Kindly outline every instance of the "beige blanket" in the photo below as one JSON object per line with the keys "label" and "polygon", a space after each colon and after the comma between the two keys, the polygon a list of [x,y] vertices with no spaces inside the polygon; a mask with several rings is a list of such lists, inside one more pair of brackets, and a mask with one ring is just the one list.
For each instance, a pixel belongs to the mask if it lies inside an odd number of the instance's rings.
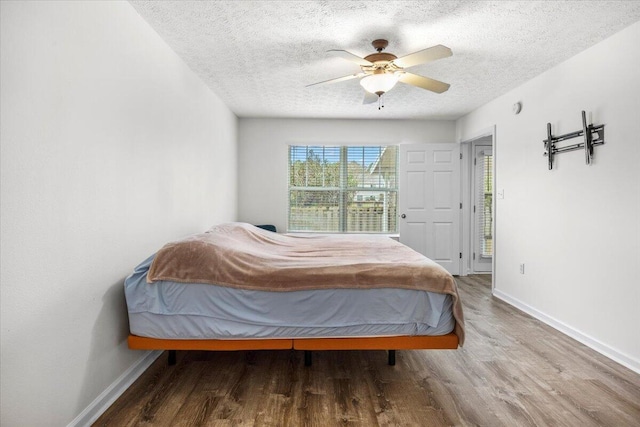
{"label": "beige blanket", "polygon": [[205,233],[194,235],[166,245],[157,253],[147,276],[148,283],[161,280],[189,283],[206,283],[245,289],[281,292],[333,288],[400,288],[450,294],[453,299],[453,313],[456,320],[456,330],[461,346],[464,341],[464,323],[462,307],[453,277],[441,266],[404,245],[388,237],[353,235],[300,236],[276,234],[244,223],[230,223],[213,227]]}

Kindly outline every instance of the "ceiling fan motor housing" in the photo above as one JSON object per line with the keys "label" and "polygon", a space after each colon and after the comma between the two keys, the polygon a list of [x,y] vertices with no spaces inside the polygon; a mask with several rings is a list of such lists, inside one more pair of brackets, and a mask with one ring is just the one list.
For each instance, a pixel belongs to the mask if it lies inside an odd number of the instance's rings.
{"label": "ceiling fan motor housing", "polygon": [[396,55],[389,53],[385,53],[381,52],[388,46],[388,41],[384,39],[376,39],[370,44],[376,49],[377,53],[371,54],[363,58],[374,64],[376,69],[384,68],[393,60],[397,59]]}
{"label": "ceiling fan motor housing", "polygon": [[395,54],[387,53],[380,52],[378,53],[371,54],[363,58],[373,63],[379,62],[381,61],[388,62],[398,58]]}

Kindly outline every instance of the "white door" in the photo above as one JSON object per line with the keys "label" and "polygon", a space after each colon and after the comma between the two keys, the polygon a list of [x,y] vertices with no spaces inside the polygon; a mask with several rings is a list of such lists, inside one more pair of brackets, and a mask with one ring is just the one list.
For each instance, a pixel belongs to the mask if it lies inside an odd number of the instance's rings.
{"label": "white door", "polygon": [[418,252],[435,261],[453,274],[460,274],[460,147],[456,144],[400,144],[399,219],[400,241]]}
{"label": "white door", "polygon": [[492,146],[478,145],[474,147],[473,187],[474,191],[473,218],[473,228],[472,232],[474,244],[472,259],[473,261],[473,271],[476,273],[490,273],[492,269],[493,243],[492,230],[493,212],[493,165]]}

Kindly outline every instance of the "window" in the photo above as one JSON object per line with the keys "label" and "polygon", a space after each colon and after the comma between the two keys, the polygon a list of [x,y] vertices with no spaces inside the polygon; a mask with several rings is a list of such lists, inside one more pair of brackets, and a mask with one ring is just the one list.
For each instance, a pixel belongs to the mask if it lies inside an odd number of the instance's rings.
{"label": "window", "polygon": [[478,169],[478,193],[478,207],[479,211],[478,220],[478,227],[480,247],[480,257],[490,258],[493,254],[492,228],[493,182],[493,178],[492,174],[493,168],[493,157],[490,150],[485,150],[480,153],[480,157],[476,158],[476,166]]}
{"label": "window", "polygon": [[397,233],[397,184],[398,146],[289,146],[289,212],[288,231],[301,231],[347,233]]}

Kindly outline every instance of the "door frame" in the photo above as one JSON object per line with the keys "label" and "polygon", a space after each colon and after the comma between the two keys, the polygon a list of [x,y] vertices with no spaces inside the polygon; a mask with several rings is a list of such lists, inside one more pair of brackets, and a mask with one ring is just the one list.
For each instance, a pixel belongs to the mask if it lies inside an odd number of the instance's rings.
{"label": "door frame", "polygon": [[473,182],[473,162],[475,147],[477,145],[491,145],[493,152],[493,186],[496,197],[493,198],[493,246],[492,269],[492,290],[495,286],[495,280],[497,249],[497,241],[496,226],[498,218],[497,205],[497,196],[498,190],[496,186],[497,178],[496,171],[496,167],[498,160],[498,153],[496,145],[496,132],[495,125],[479,132],[471,138],[461,141],[462,164],[461,167],[461,195],[462,201],[461,240],[462,258],[461,275],[473,274],[472,254],[474,249],[473,222],[474,218],[473,211],[473,190],[472,186]]}

